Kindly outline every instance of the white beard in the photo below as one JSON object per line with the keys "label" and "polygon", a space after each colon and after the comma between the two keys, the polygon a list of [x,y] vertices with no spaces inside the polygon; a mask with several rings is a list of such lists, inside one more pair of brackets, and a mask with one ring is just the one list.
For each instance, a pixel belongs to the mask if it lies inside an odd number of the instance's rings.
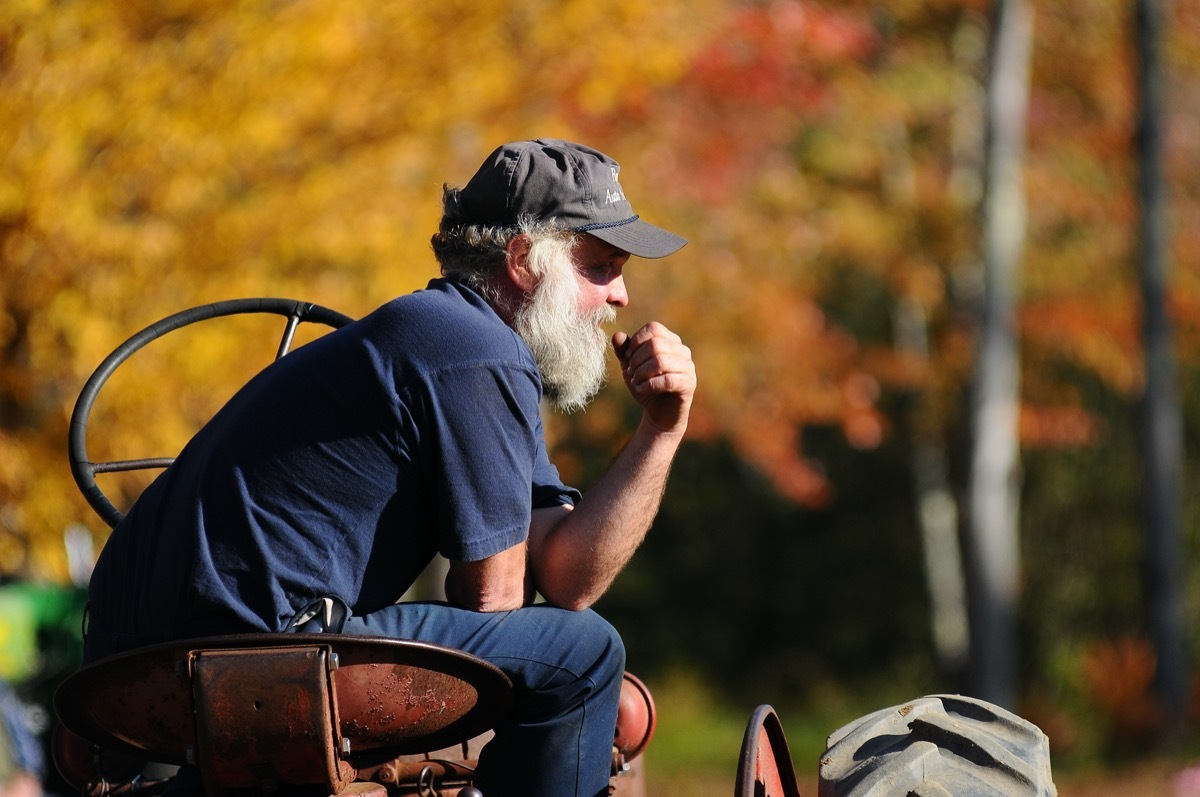
{"label": "white beard", "polygon": [[[545,242],[554,249],[537,254],[546,256],[547,263],[541,279],[529,301],[515,313],[513,327],[530,347],[542,378],[545,395],[558,410],[567,413],[583,409],[605,384],[608,340],[600,325],[612,322],[616,316],[616,309],[607,305],[585,314],[578,310],[579,287],[574,276],[574,265],[567,248],[553,246],[556,242]],[[537,255],[531,250],[530,259]]]}

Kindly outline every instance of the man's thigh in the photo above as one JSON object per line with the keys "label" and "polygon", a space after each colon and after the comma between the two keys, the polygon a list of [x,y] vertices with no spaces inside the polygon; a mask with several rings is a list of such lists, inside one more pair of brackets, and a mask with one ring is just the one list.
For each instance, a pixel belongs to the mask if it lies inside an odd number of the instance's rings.
{"label": "man's thigh", "polygon": [[352,617],[344,628],[344,633],[417,640],[462,650],[494,663],[514,679],[514,685],[535,689],[544,688],[561,679],[595,678],[597,669],[624,671],[624,649],[618,634],[603,618],[591,611],[573,612],[542,604],[508,612],[482,613],[457,608],[444,603],[398,603],[362,617]]}

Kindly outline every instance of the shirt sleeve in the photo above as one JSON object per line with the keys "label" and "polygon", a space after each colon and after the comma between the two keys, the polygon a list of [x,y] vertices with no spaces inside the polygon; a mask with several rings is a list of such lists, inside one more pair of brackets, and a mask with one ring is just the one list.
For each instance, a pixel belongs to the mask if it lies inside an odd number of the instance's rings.
{"label": "shirt sleeve", "polygon": [[439,553],[455,561],[479,561],[526,540],[533,508],[574,502],[579,494],[563,485],[547,456],[539,412],[540,387],[535,374],[507,364],[463,364],[437,371],[428,377],[426,439],[422,447],[436,495]]}
{"label": "shirt sleeve", "polygon": [[537,429],[536,436],[538,447],[532,479],[532,508],[543,508],[566,505],[574,505],[583,497],[577,489],[564,485],[556,467],[550,462],[546,448],[544,432],[539,414],[537,421]]}

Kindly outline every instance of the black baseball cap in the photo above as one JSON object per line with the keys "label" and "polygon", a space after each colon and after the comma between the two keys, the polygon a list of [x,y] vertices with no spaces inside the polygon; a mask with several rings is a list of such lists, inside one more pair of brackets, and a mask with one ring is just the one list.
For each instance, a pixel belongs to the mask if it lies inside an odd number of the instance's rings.
{"label": "black baseball cap", "polygon": [[618,180],[620,166],[615,160],[589,147],[557,139],[539,139],[502,145],[491,154],[460,193],[461,208],[472,223],[514,227],[523,216],[546,221],[556,218],[574,231],[588,233],[640,258],[659,258],[672,254],[687,243],[686,239],[641,220],[634,212]]}

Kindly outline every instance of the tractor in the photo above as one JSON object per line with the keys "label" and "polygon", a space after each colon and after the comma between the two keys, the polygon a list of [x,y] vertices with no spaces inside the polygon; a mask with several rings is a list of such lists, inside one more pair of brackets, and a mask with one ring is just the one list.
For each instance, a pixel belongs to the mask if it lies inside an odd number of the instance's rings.
{"label": "tractor", "polygon": [[[86,797],[184,796],[238,797],[472,797],[480,793],[471,782],[475,763],[494,723],[512,706],[512,684],[497,667],[466,652],[416,641],[329,633],[261,633],[183,640],[133,650],[93,662],[64,680],[53,698],[58,722],[52,743],[53,758],[65,781]],[[871,714],[834,733],[820,764],[820,797],[907,795],[1054,795],[1045,736],[1027,722],[983,701],[949,695],[929,697]],[[352,319],[316,304],[286,299],[237,299],[196,307],[168,316],[133,335],[104,359],[84,385],[71,417],[68,445],[72,473],[88,504],[112,528],[124,516],[97,483],[98,474],[166,468],[171,457],[96,462],[87,455],[88,422],[98,395],[118,367],[159,337],[199,322],[246,314],[271,314],[286,319],[274,359],[287,355],[303,322],[337,329]],[[734,797],[798,797],[800,791],[781,722],[770,704],[755,709],[744,734],[734,787]],[[625,674],[612,752],[609,794],[642,797],[646,792],[642,754],[654,735],[657,709],[643,681]],[[945,789],[908,788],[936,772]]]}

